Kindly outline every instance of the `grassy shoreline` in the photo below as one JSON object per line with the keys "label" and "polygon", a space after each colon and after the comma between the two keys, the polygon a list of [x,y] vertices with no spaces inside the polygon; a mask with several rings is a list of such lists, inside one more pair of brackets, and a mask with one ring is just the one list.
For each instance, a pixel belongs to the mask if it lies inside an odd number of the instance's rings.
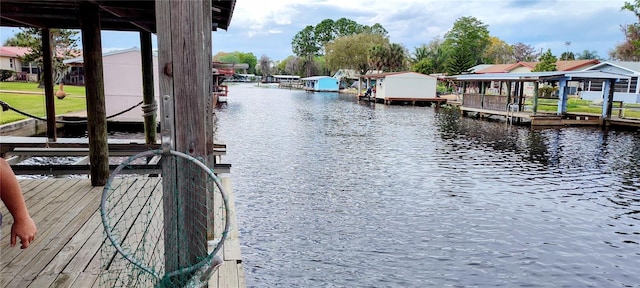
{"label": "grassy shoreline", "polygon": [[[38,83],[30,82],[0,82],[0,100],[21,111],[40,117],[45,117],[46,113],[46,107],[43,87],[38,89]],[[54,99],[56,115],[66,114],[71,112],[86,111],[85,87],[81,86],[64,86],[63,89],[68,95],[63,99]],[[13,111],[9,110],[7,111],[0,111],[0,124],[5,124],[29,118]],[[56,85],[55,90],[59,89]]]}

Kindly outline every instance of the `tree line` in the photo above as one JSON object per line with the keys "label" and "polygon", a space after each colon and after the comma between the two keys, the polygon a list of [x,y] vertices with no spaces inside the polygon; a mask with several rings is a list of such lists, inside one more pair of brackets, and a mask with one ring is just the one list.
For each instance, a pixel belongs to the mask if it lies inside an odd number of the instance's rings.
{"label": "tree line", "polygon": [[[478,64],[507,64],[521,62],[539,62],[533,71],[553,71],[557,60],[603,59],[593,50],[586,50],[576,53],[569,51],[564,52],[558,57],[552,54],[550,49],[538,51],[535,47],[521,42],[510,44],[495,36],[490,35],[487,25],[475,17],[468,16],[457,19],[450,30],[442,37],[436,37],[426,44],[421,45],[410,52],[401,44],[389,42],[388,32],[383,26],[377,23],[371,27],[357,23],[349,19],[342,18],[336,21],[327,18],[314,26],[308,25],[292,38],[292,51],[296,54],[274,64],[274,70],[283,73],[309,76],[322,74],[326,75],[339,69],[353,69],[361,73],[373,70],[382,71],[391,71],[410,70],[426,74],[441,73],[452,75],[465,73]],[[625,2],[621,10],[633,12],[638,18],[638,23],[620,26],[626,40],[615,46],[608,55],[610,60],[631,61],[640,61],[640,0]]]}
{"label": "tree line", "polygon": [[[326,19],[315,25],[308,25],[294,35],[291,42],[293,54],[280,61],[274,61],[264,54],[259,59],[252,53],[238,52],[221,52],[213,56],[214,61],[229,63],[245,63],[250,65],[247,73],[260,75],[277,74],[285,74],[305,76],[320,75],[327,75],[340,69],[352,69],[362,74],[368,71],[404,71],[409,70],[427,74],[444,73],[451,75],[464,73],[477,64],[505,64],[523,61],[540,61],[534,71],[544,71],[555,70],[555,60],[600,59],[596,51],[587,50],[577,53],[566,51],[557,58],[549,49],[545,52],[536,50],[533,46],[521,42],[509,44],[497,37],[490,35],[487,25],[475,17],[459,17],[443,37],[436,37],[416,48],[411,52],[401,44],[390,42],[388,32],[379,22],[371,26],[361,24],[346,18],[336,20]],[[624,3],[620,10],[635,13],[639,22],[620,26],[626,39],[609,52],[609,59],[627,61],[640,61],[640,0]],[[51,29],[52,44],[55,48],[54,64],[55,80],[60,81],[66,67],[61,61],[72,57],[78,43],[77,31],[65,29]],[[39,28],[21,28],[21,32],[3,42],[5,46],[16,46],[32,48],[21,60],[26,63],[33,62],[42,68],[42,49]]]}

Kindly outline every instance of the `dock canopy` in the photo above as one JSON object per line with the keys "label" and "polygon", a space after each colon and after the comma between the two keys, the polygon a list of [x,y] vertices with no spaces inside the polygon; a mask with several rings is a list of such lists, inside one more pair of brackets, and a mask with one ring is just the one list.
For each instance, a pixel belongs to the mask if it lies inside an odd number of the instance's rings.
{"label": "dock canopy", "polygon": [[496,73],[474,74],[465,74],[450,76],[448,78],[453,80],[470,82],[475,81],[511,81],[528,82],[551,81],[556,81],[560,79],[571,81],[575,81],[587,79],[599,79],[603,80],[607,79],[612,80],[627,80],[631,78],[630,75],[599,71],[551,71],[549,72],[536,72],[514,73]]}
{"label": "dock canopy", "polygon": [[[67,29],[80,29],[80,23],[78,11],[80,3],[94,3],[99,6],[100,24],[103,30],[132,31],[143,31],[157,33],[156,20],[156,0],[121,1],[93,0],[88,1],[66,0],[47,1],[41,0],[2,0],[2,13],[0,13],[0,26],[19,27],[58,28]],[[231,20],[236,1],[212,1],[212,32],[218,28],[227,30]]]}

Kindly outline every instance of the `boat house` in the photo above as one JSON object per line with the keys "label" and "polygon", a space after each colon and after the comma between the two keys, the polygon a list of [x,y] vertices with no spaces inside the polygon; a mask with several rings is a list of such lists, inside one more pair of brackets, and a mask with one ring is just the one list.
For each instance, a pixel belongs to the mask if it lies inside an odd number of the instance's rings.
{"label": "boat house", "polygon": [[[0,287],[185,287],[187,280],[198,286],[217,287],[246,287],[237,233],[228,229],[234,215],[224,199],[202,175],[215,173],[217,150],[214,141],[212,58],[212,31],[228,29],[237,1],[164,1],[160,0],[116,1],[65,0],[49,1],[2,0],[0,18],[3,26],[40,28],[43,51],[43,78],[47,124],[46,137],[18,137],[0,136],[0,151],[20,157],[17,153],[83,154],[80,163],[64,166],[87,166],[89,177],[69,179],[21,179],[21,189],[29,196],[26,200],[40,233],[28,249],[5,249],[0,258]],[[107,133],[107,121],[105,105],[105,78],[102,48],[102,30],[130,31],[138,32],[140,37],[143,102],[147,108],[144,116],[145,139],[115,139]],[[81,29],[87,112],[87,138],[59,139],[56,135],[56,122],[51,35],[51,28]],[[140,169],[110,182],[109,174],[117,168],[109,160],[128,152],[161,153],[161,160],[151,156],[141,159]],[[123,208],[109,218],[125,232],[110,238],[113,226],[105,222],[105,192],[117,190],[138,198],[123,197],[111,206]],[[154,69],[152,34],[157,35],[158,51],[158,68]],[[154,70],[158,71],[160,102],[154,99]],[[202,171],[191,175],[184,162],[197,163]],[[189,156],[187,161],[167,161],[175,152]],[[2,229],[1,239],[8,239],[9,229]],[[160,118],[161,137],[156,137],[157,123]],[[117,186],[120,180],[138,184]],[[144,221],[139,215],[151,216],[152,221]],[[38,168],[18,163],[13,167]],[[7,215],[6,207],[0,205],[0,212]],[[51,171],[58,168],[45,163]],[[197,203],[202,205],[182,205],[182,203]]]}
{"label": "boat house", "polygon": [[[107,115],[113,115],[134,106],[143,100],[142,68],[141,53],[140,49],[134,47],[130,49],[114,51],[103,53],[103,65],[104,87],[106,110]],[[158,77],[158,58],[156,52],[153,55],[153,69],[154,97],[158,103],[158,97],[159,84]],[[142,118],[142,113],[140,109],[134,109],[120,115],[118,119],[130,119],[130,121],[140,121]],[[83,57],[78,57],[69,60],[65,60],[64,63],[71,66],[82,67],[84,63]]]}
{"label": "boat house", "polygon": [[[570,125],[608,125],[612,120],[613,90],[614,84],[623,81],[628,81],[631,77],[627,75],[600,71],[555,71],[551,72],[497,73],[455,75],[448,78],[461,82],[463,96],[460,108],[463,114],[473,113],[477,115],[489,117],[493,115],[505,116],[509,120],[518,119],[518,121],[525,119],[530,121],[531,125],[547,126]],[[568,82],[579,82],[583,83],[588,81],[599,81],[603,83],[603,92],[605,96],[602,102],[602,113],[585,115],[572,113],[567,113],[569,95]],[[540,85],[545,83],[552,87],[558,86],[558,96],[557,109],[556,113],[538,113],[538,104]],[[525,85],[533,85],[534,94],[530,102],[526,101],[527,95],[524,91]],[[499,83],[497,91],[488,90],[490,83]]]}
{"label": "boat house", "polygon": [[388,72],[390,73],[369,74],[362,77],[367,79],[368,87],[371,87],[371,83],[375,80],[375,86],[372,91],[372,96],[378,102],[383,102],[389,104],[395,101],[408,102],[416,103],[414,102],[440,102],[436,94],[437,78],[424,74],[413,72]]}
{"label": "boat house", "polygon": [[308,91],[323,92],[339,92],[339,80],[333,77],[329,76],[313,76],[311,77],[302,78],[301,80],[304,81],[304,89]]}

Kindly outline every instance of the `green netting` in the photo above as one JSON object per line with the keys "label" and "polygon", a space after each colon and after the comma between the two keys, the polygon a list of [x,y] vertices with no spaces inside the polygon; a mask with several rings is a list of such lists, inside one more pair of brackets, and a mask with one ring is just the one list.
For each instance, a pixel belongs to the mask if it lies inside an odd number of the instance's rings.
{"label": "green netting", "polygon": [[[106,237],[101,249],[101,268],[100,283],[101,287],[200,287],[207,283],[210,274],[223,261],[216,255],[222,245],[229,229],[227,197],[219,180],[209,168],[196,158],[174,151],[153,150],[134,155],[126,160],[114,170],[103,191],[101,206],[102,220]],[[164,168],[165,174],[154,164],[159,162]],[[163,187],[163,183],[171,183],[169,187]]]}

